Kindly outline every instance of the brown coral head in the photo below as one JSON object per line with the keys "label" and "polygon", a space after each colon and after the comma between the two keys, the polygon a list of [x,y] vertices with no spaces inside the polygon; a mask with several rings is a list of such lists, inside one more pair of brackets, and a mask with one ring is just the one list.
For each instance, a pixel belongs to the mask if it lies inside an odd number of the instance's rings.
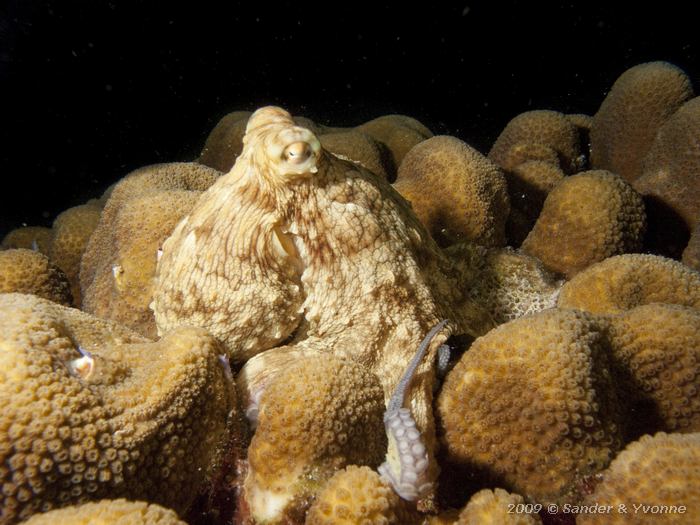
{"label": "brown coral head", "polygon": [[282,182],[300,175],[314,174],[318,171],[317,163],[320,157],[321,149],[320,143],[316,136],[309,130],[295,125],[290,114],[281,108],[272,106],[259,108],[249,119],[246,130],[246,134],[243,139],[244,147],[243,155],[253,160],[254,163],[265,169],[260,172],[273,179],[271,182]]}

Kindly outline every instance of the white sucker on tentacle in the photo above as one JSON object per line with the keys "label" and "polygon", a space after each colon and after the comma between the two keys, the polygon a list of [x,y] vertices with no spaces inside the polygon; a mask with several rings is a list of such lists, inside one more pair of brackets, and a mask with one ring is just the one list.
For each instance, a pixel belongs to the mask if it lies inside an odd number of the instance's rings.
{"label": "white sucker on tentacle", "polygon": [[406,392],[417,369],[432,339],[446,324],[448,320],[443,320],[431,329],[421,343],[418,350],[398,384],[388,403],[384,418],[384,422],[388,439],[388,449],[385,462],[377,469],[380,475],[390,483],[397,494],[402,498],[409,501],[416,501],[428,494],[432,487],[432,482],[428,477],[428,453],[409,409],[403,407]]}

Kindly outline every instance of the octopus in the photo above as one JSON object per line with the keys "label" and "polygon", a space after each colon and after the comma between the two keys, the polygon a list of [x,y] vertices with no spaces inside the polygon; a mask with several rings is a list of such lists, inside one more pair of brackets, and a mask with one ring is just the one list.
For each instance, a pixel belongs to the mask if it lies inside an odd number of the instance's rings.
{"label": "octopus", "polygon": [[[429,510],[438,469],[434,456],[436,444],[432,405],[439,350],[451,335],[479,335],[478,323],[486,314],[470,300],[463,284],[469,270],[442,252],[409,205],[383,178],[324,150],[314,133],[294,123],[289,113],[275,106],[258,109],[248,120],[241,154],[229,173],[217,179],[162,245],[152,306],[160,334],[184,324],[204,327],[220,340],[234,366],[245,364],[236,378],[248,414],[253,420],[261,394],[278,372],[300,357],[328,353],[358,362],[380,377],[387,404],[398,387],[407,407],[396,406],[386,425],[408,425],[407,412],[416,424],[410,436],[420,433],[427,465],[405,478],[386,470],[398,493],[421,499],[421,505]],[[400,382],[425,334],[439,326],[423,346],[411,385]],[[405,442],[412,446],[418,442],[412,438]]]}

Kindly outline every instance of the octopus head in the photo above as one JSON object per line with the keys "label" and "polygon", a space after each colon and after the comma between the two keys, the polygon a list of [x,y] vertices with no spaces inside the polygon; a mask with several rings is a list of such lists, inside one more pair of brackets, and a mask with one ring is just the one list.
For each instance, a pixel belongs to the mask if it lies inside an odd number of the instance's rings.
{"label": "octopus head", "polygon": [[310,130],[295,125],[290,114],[281,108],[270,106],[259,109],[253,113],[248,122],[244,139],[244,150],[243,154],[248,156],[254,164],[265,169],[260,171],[270,178],[272,183],[283,183],[289,180],[311,175],[318,171],[318,163],[321,156],[321,145],[316,136]]}

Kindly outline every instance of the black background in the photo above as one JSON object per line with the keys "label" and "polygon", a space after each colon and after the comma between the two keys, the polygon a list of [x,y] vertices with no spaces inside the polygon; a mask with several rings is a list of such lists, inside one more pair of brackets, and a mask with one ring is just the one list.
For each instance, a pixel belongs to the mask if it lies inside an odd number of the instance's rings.
{"label": "black background", "polygon": [[20,224],[47,225],[63,210],[100,194],[108,185],[135,168],[152,163],[195,159],[215,122],[227,112],[273,103],[327,125],[354,125],[386,113],[403,113],[419,119],[435,132],[456,135],[486,153],[503,126],[516,114],[533,108],[593,114],[617,76],[632,65],[651,60],[667,60],[685,69],[696,82],[700,73],[697,18],[690,13],[692,2],[643,4],[574,2],[552,3],[529,1],[485,2],[406,2],[363,4],[355,2],[192,2],[0,0],[0,169],[2,174],[0,236]]}

